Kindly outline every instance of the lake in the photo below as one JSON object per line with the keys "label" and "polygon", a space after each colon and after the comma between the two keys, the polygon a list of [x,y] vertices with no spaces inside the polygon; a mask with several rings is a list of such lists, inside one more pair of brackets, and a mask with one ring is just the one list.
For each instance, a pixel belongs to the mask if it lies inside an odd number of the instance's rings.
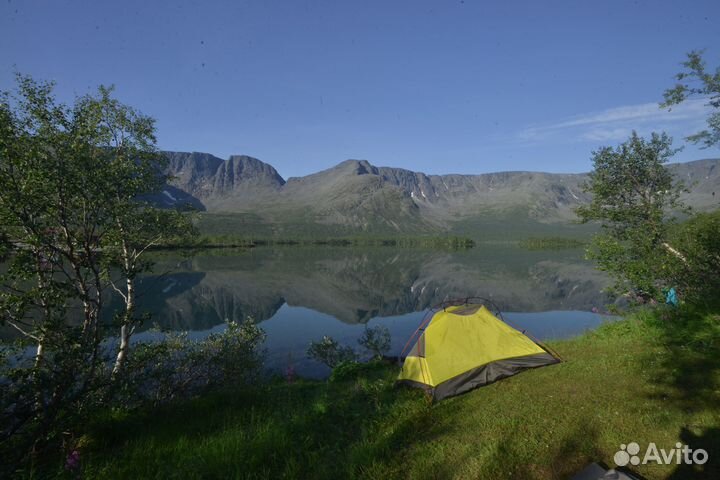
{"label": "lake", "polygon": [[[477,296],[490,299],[500,308],[506,321],[542,340],[570,337],[596,327],[608,318],[592,311],[602,311],[610,301],[602,292],[609,280],[583,258],[583,249],[530,251],[511,244],[480,244],[473,249],[454,251],[419,249],[331,247],[260,247],[246,251],[224,250],[206,250],[187,257],[172,253],[158,254],[156,271],[139,282],[139,307],[152,313],[152,320],[143,326],[144,331],[155,326],[163,330],[188,331],[193,339],[224,330],[227,320],[240,321],[252,317],[266,332],[267,367],[280,372],[290,365],[302,376],[321,377],[328,373],[326,368],[306,358],[305,353],[310,342],[328,334],[344,344],[358,348],[357,340],[367,326],[385,325],[392,334],[392,355],[397,355],[428,309],[447,299]],[[146,331],[136,334],[137,340],[152,338],[158,334]]]}

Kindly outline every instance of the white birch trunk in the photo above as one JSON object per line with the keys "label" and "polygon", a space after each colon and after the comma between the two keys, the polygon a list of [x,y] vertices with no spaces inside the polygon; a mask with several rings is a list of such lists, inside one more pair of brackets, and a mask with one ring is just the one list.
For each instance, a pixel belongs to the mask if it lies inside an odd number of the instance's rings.
{"label": "white birch trunk", "polygon": [[122,369],[126,360],[130,348],[131,324],[134,306],[134,281],[130,278],[127,279],[126,308],[125,317],[120,330],[120,344],[113,371],[113,375],[118,374]]}

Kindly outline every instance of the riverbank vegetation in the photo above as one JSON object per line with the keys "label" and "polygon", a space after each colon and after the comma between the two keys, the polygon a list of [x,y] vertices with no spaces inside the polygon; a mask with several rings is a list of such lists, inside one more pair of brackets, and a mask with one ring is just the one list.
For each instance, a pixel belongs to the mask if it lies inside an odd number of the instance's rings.
{"label": "riverbank vegetation", "polygon": [[553,250],[577,248],[584,246],[586,243],[578,239],[561,237],[532,237],[519,242],[520,247],[530,250]]}
{"label": "riverbank vegetation", "polygon": [[[146,409],[132,414],[119,411],[97,419],[80,440],[82,473],[89,478],[148,478],[171,477],[182,471],[184,478],[357,478],[510,478],[539,479],[567,477],[592,461],[602,461],[613,466],[613,456],[621,444],[635,441],[643,445],[653,441],[661,448],[673,448],[677,441],[707,450],[711,460],[720,454],[720,320],[712,307],[645,310],[575,339],[549,343],[565,359],[562,364],[523,373],[475,391],[434,405],[427,402],[421,391],[393,386],[399,367],[378,362],[363,365],[348,376],[328,382],[278,378],[273,382],[249,388],[232,388],[158,409]],[[711,461],[703,467],[647,465],[635,469],[646,478],[712,478],[720,474],[719,463]],[[54,467],[62,469],[60,458]]]}
{"label": "riverbank vegetation", "polygon": [[373,236],[337,237],[282,237],[276,238],[250,237],[235,235],[200,235],[193,239],[169,244],[163,248],[252,248],[258,246],[306,246],[310,245],[321,246],[376,247],[423,248],[448,249],[460,249],[471,248],[476,244],[471,238],[456,236],[397,236],[377,237]]}
{"label": "riverbank vegetation", "polygon": [[[0,278],[0,323],[12,329],[17,339],[12,345],[3,345],[0,360],[0,477],[23,463],[71,443],[81,419],[101,409],[123,405],[128,396],[137,401],[155,389],[147,384],[149,371],[158,364],[160,354],[146,355],[147,363],[136,363],[144,357],[138,354],[129,360],[133,333],[146,316],[137,309],[137,276],[150,270],[154,264],[146,252],[159,244],[195,234],[187,216],[178,211],[156,208],[146,197],[160,190],[167,180],[163,172],[163,157],[155,147],[154,120],[112,98],[112,89],[101,87],[96,94],[77,98],[73,107],[58,103],[53,96],[53,86],[18,74],[16,92],[1,94],[0,107],[0,258],[6,257]],[[203,356],[186,347],[182,351],[200,363],[214,364],[217,357],[202,348]],[[186,354],[178,352],[161,360],[176,366],[185,362]],[[116,311],[107,309],[111,290],[123,303]],[[164,378],[174,387],[188,380],[181,375]],[[229,331],[243,344],[245,330]],[[105,340],[115,336],[117,342]]]}

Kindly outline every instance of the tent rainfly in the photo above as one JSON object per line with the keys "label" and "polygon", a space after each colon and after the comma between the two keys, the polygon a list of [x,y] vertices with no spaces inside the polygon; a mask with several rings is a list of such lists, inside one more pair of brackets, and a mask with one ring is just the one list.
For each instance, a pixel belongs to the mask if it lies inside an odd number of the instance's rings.
{"label": "tent rainfly", "polygon": [[466,392],[474,388],[489,384],[527,369],[559,363],[560,358],[522,333],[498,318],[482,304],[470,304],[466,303],[431,310],[425,320],[408,342],[417,339],[407,354],[397,382],[421,388],[430,394],[435,401]]}

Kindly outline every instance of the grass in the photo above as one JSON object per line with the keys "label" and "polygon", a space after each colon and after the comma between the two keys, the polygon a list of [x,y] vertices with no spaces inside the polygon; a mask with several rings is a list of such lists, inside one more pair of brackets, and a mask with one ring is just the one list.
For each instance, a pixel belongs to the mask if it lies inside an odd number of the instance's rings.
{"label": "grass", "polygon": [[398,367],[368,363],[348,379],[335,382],[300,381],[293,383],[279,381],[245,390],[222,392],[145,413],[119,414],[95,423],[81,443],[84,474],[88,478],[463,478],[524,479],[566,478],[593,460],[613,466],[613,456],[620,444],[636,440],[644,450],[649,441],[669,450],[679,441],[708,451],[710,460],[701,474],[684,465],[645,465],[632,468],[646,478],[720,478],[720,315],[686,307],[678,311],[644,311],[577,338],[551,343],[566,362],[526,372],[434,405],[427,402],[421,391],[392,386]]}

